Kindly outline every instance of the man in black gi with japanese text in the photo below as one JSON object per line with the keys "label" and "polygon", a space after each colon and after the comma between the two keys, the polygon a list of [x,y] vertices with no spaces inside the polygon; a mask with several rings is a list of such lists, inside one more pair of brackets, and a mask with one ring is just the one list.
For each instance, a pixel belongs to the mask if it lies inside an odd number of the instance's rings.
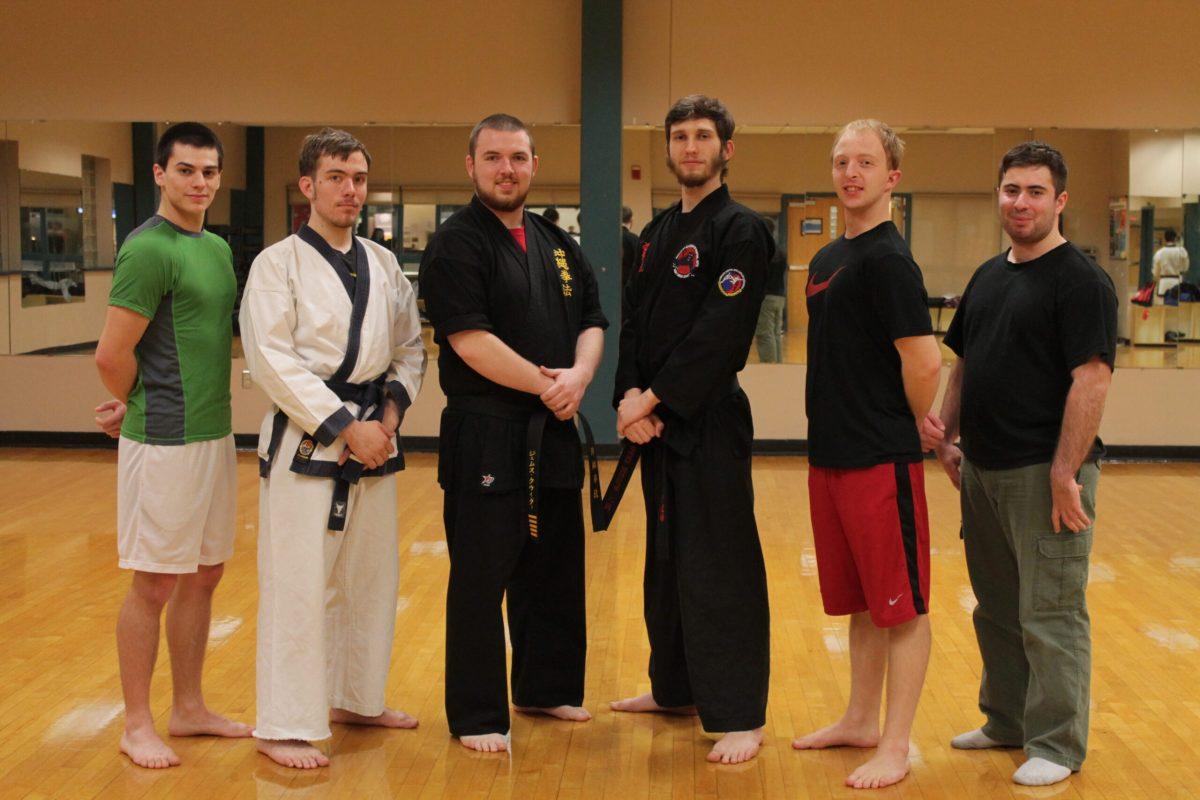
{"label": "man in black gi with japanese text", "polygon": [[651,648],[650,693],[611,704],[617,711],[698,713],[705,731],[722,735],[707,759],[736,764],[754,758],[762,741],[769,678],[769,613],[765,568],[754,515],[751,470],[752,419],[749,403],[735,376],[745,364],[766,286],[767,265],[775,246],[760,216],[731,200],[724,179],[733,150],[733,118],[718,100],[696,94],[677,101],[665,118],[669,166],[681,184],[681,201],[655,217],[642,232],[640,262],[625,289],[614,403],[618,408],[618,433],[641,448],[643,489],[647,515],[647,551],[644,580],[644,611]]}
{"label": "man in black gi with japanese text", "polygon": [[595,276],[577,244],[566,232],[523,208],[537,164],[532,137],[520,119],[497,113],[477,123],[470,136],[465,166],[476,187],[472,202],[449,218],[431,239],[420,265],[419,287],[439,346],[440,384],[448,399],[440,427],[438,479],[444,491],[444,520],[451,563],[446,616],[446,707],[450,731],[468,748],[485,752],[508,750],[510,723],[506,682],[506,647],[500,603],[506,594],[512,658],[512,693],[517,710],[583,722],[591,716],[582,706],[586,652],[581,448],[572,420],[600,361],[606,320],[600,308]]}

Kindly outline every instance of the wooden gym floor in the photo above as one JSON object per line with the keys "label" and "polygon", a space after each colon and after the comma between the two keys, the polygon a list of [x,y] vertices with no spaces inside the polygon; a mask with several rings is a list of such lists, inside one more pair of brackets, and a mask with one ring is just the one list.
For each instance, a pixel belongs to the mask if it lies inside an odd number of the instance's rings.
{"label": "wooden gym floor", "polygon": [[[612,714],[606,701],[647,690],[647,645],[641,617],[642,524],[636,480],[611,532],[588,536],[589,653],[586,703],[596,717],[586,725],[515,716],[512,756],[471,754],[448,737],[443,708],[443,598],[448,567],[432,455],[415,455],[398,480],[402,578],[389,700],[422,720],[418,732],[334,728],[331,768],[306,773],[278,767],[256,753],[250,740],[174,739],[183,766],[154,773],[134,767],[116,750],[122,719],[113,627],[130,576],[115,568],[115,452],[102,451],[0,450],[0,762],[0,798],[294,798],[824,798],[856,795],[841,780],[865,755],[853,750],[799,753],[790,749],[791,738],[837,718],[848,696],[847,622],[821,613],[808,517],[804,458],[764,457],[754,461],[758,508],[772,598],[772,681],[765,746],[756,761],[737,767],[712,766],[703,759],[710,745],[692,719]],[[974,703],[980,667],[969,614],[973,603],[959,543],[957,500],[947,480],[927,461],[933,551],[932,614],[935,647],[915,727],[912,774],[901,785],[876,792],[879,798],[1195,798],[1200,789],[1200,647],[1200,464],[1109,464],[1102,477],[1090,591],[1095,651],[1090,756],[1082,772],[1059,786],[1027,790],[1008,781],[1022,757],[1018,751],[960,753],[948,747],[950,737],[981,722]],[[254,715],[256,469],[252,455],[239,455],[238,548],[217,594],[205,678],[209,704],[215,710],[252,723]],[[165,732],[170,684],[164,644],[151,693],[161,732]]]}

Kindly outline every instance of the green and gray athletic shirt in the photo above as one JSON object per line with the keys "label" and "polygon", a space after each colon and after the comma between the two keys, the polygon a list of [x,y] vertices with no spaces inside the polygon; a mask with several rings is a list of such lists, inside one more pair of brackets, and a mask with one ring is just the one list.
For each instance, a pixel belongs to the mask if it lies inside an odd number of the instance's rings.
{"label": "green and gray athletic shirt", "polygon": [[156,214],[128,235],[118,256],[108,305],[127,308],[151,320],[135,351],[138,364],[138,377],[129,397],[121,435],[142,443],[172,445],[222,438],[231,433],[231,403],[230,384],[233,305],[237,294],[230,246],[211,232],[192,233]]}

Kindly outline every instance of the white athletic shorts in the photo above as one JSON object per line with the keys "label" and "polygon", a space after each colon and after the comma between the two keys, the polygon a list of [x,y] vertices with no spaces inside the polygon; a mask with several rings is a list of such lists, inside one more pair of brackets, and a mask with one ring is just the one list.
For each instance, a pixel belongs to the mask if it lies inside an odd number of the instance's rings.
{"label": "white athletic shorts", "polygon": [[224,438],[177,445],[144,444],[122,436],[118,442],[118,554],[120,568],[149,572],[179,574],[196,572],[199,565],[222,564],[232,556],[236,521],[236,455],[233,435]]}

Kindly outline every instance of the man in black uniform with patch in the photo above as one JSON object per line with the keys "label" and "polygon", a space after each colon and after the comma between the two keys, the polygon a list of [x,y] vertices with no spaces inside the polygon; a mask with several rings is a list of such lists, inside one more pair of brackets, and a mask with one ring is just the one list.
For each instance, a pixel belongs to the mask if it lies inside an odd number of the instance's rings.
{"label": "man in black uniform with patch", "polygon": [[733,151],[733,118],[718,100],[695,94],[678,101],[667,114],[668,164],[681,184],[681,201],[654,218],[643,231],[639,266],[625,288],[614,404],[618,406],[618,433],[641,447],[643,488],[647,514],[647,551],[644,581],[644,609],[651,648],[649,694],[612,703],[614,710],[698,713],[706,731],[723,734],[707,759],[734,764],[755,757],[762,741],[769,678],[769,614],[765,569],[753,509],[750,457],[752,423],[749,402],[735,378],[746,362],[766,285],[766,268],[775,247],[760,216],[731,200],[724,179]]}
{"label": "man in black uniform with patch", "polygon": [[440,382],[448,400],[441,422],[438,479],[444,491],[444,520],[451,563],[447,601],[446,702],[449,730],[469,749],[491,752],[508,749],[509,717],[501,599],[507,594],[509,630],[513,649],[512,691],[517,709],[582,722],[591,718],[582,705],[586,653],[581,449],[572,419],[601,358],[605,321],[592,269],[567,232],[523,208],[538,163],[530,133],[517,118],[499,113],[481,120],[470,136],[466,165],[476,196],[434,234],[422,258],[419,286],[439,345]]}

